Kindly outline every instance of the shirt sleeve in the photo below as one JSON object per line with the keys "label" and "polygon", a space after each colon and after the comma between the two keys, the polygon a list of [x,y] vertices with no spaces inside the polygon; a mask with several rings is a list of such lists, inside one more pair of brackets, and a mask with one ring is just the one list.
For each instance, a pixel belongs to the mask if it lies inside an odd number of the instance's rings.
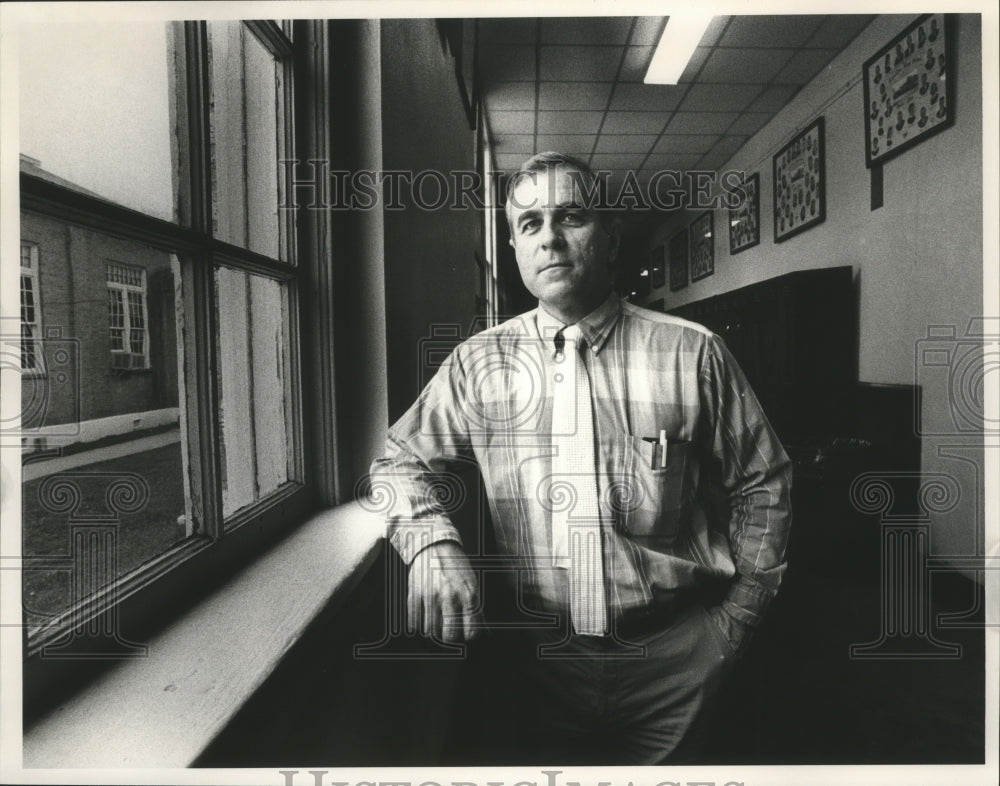
{"label": "shirt sleeve", "polygon": [[452,540],[462,546],[460,534],[448,516],[448,499],[464,496],[454,485],[462,482],[461,478],[449,469],[455,459],[468,456],[471,451],[465,406],[465,378],[458,350],[454,350],[407,412],[388,430],[384,455],[373,462],[370,473],[370,495],[386,512],[386,537],[408,565],[420,551],[435,543]]}
{"label": "shirt sleeve", "polygon": [[737,623],[734,627],[755,628],[777,591],[786,567],[785,554],[791,520],[791,463],[741,370],[721,339],[713,334],[709,341],[700,374],[701,404],[707,414],[705,438],[712,444],[710,460],[722,510],[728,517],[728,534],[736,575],[720,607],[727,617]]}

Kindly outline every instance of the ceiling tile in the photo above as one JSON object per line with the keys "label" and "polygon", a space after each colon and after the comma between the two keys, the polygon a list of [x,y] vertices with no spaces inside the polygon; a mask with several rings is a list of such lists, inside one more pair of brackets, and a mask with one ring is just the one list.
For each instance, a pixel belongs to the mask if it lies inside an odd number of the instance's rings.
{"label": "ceiling tile", "polygon": [[645,154],[594,154],[591,158],[591,166],[596,169],[636,170],[642,164]]}
{"label": "ceiling tile", "polygon": [[728,160],[730,156],[723,154],[709,154],[704,157],[698,162],[697,167],[700,170],[717,170],[725,164]]}
{"label": "ceiling tile", "polygon": [[822,15],[764,15],[762,16],[734,16],[725,33],[718,42],[719,46],[732,47],[769,47],[777,45],[784,47],[797,47],[803,45],[826,18]]}
{"label": "ceiling tile", "polygon": [[705,47],[709,47],[715,45],[732,17],[722,15],[713,17],[701,39],[698,46]]}
{"label": "ceiling tile", "polygon": [[678,80],[678,84],[684,84],[693,81],[712,51],[712,47],[697,47],[687,65]]}
{"label": "ceiling tile", "polygon": [[539,109],[554,109],[581,110],[598,109],[603,111],[607,106],[613,83],[607,82],[541,82],[539,94]]}
{"label": "ceiling tile", "polygon": [[667,129],[667,133],[696,134],[717,134],[726,131],[738,114],[731,112],[678,112],[673,117]]}
{"label": "ceiling tile", "polygon": [[[648,199],[661,209],[680,209],[689,206],[688,190],[683,173],[694,168],[694,164],[686,164],[679,162],[674,162],[657,168],[644,168],[640,173]],[[654,185],[649,179],[661,172],[673,172],[682,173],[677,177],[659,174]]]}
{"label": "ceiling tile", "polygon": [[480,21],[481,81],[499,168],[516,169],[531,153],[555,149],[612,168],[618,176],[628,167],[642,167],[644,177],[661,168],[689,169],[721,167],[819,72],[876,17],[870,15],[715,17],[676,87],[642,84],[656,42],[668,18],[652,16],[603,18],[485,19]]}
{"label": "ceiling tile", "polygon": [[603,112],[595,111],[539,111],[538,128],[539,133],[551,134],[582,133],[590,134],[595,133],[599,130],[603,116]]}
{"label": "ceiling tile", "polygon": [[641,135],[617,135],[601,134],[597,142],[595,153],[647,153],[659,138],[657,134]]}
{"label": "ceiling tile", "polygon": [[775,85],[769,87],[754,100],[745,110],[749,112],[762,112],[775,113],[785,105],[797,91],[798,87],[791,85]]}
{"label": "ceiling tile", "polygon": [[508,81],[521,81],[532,80],[536,79],[535,66],[535,47],[524,45],[491,45],[481,47],[479,63],[484,84]]}
{"label": "ceiling tile", "polygon": [[672,134],[668,133],[663,135],[654,149],[655,153],[667,153],[671,154],[686,153],[702,154],[708,151],[717,139],[717,135],[697,134]]}
{"label": "ceiling tile", "polygon": [[489,110],[535,110],[535,82],[502,82],[485,87],[483,91],[484,100]]}
{"label": "ceiling tile", "polygon": [[541,40],[543,44],[598,45],[607,45],[618,44],[623,45],[627,42],[632,21],[631,17],[549,17],[542,20]]}
{"label": "ceiling tile", "polygon": [[512,134],[510,135],[497,135],[493,140],[493,148],[497,154],[504,154],[513,153],[530,155],[534,153],[534,134]]}
{"label": "ceiling tile", "polygon": [[739,134],[752,135],[762,128],[773,116],[771,113],[755,113],[745,112],[739,116],[735,122],[727,129],[727,133],[732,134]]}
{"label": "ceiling tile", "polygon": [[635,23],[629,43],[630,45],[647,46],[655,46],[658,42],[665,23],[666,17],[660,16],[641,16],[635,18]]}
{"label": "ceiling tile", "polygon": [[723,154],[731,156],[743,146],[748,138],[747,136],[738,136],[728,135],[720,138],[718,142],[711,148],[710,155]]}
{"label": "ceiling tile", "polygon": [[659,134],[670,116],[669,112],[608,112],[602,131],[603,133],[616,134]]}
{"label": "ceiling tile", "polygon": [[656,167],[644,167],[636,172],[637,178],[644,188],[652,176],[658,173],[660,169]]}
{"label": "ceiling tile", "polygon": [[496,165],[499,170],[506,171],[517,171],[526,158],[522,155],[518,154],[497,154],[495,157],[496,161]]}
{"label": "ceiling tile", "polygon": [[871,15],[831,15],[821,24],[807,44],[811,47],[820,47],[843,48],[855,38],[875,17]]}
{"label": "ceiling tile", "polygon": [[654,50],[654,46],[628,46],[626,50],[626,54],[619,80],[625,82],[642,82],[648,69],[649,63]]}
{"label": "ceiling tile", "polygon": [[491,112],[490,117],[490,126],[493,133],[498,135],[511,134],[530,134],[534,132],[534,112],[528,111],[507,111],[505,112]]}
{"label": "ceiling tile", "polygon": [[571,155],[589,155],[593,149],[596,135],[590,134],[539,134],[537,138],[536,152],[551,151],[556,151]]}
{"label": "ceiling tile", "polygon": [[479,45],[496,44],[535,44],[537,24],[534,18],[491,18],[479,20]]}
{"label": "ceiling tile", "polygon": [[691,86],[679,108],[680,111],[742,111],[755,98],[760,91],[760,85],[728,84],[706,85],[696,84]]}
{"label": "ceiling tile", "polygon": [[783,69],[775,76],[774,81],[780,83],[788,83],[799,85],[807,83],[821,71],[837,54],[837,50],[831,49],[807,49],[796,52]]}
{"label": "ceiling tile", "polygon": [[693,168],[704,155],[700,153],[675,153],[671,154],[653,154],[649,156],[644,165],[645,170],[674,170],[688,169]]}
{"label": "ceiling tile", "polygon": [[747,83],[761,83],[770,81],[788,61],[793,53],[791,49],[715,49],[708,58],[699,76],[700,80],[704,82]]}
{"label": "ceiling tile", "polygon": [[617,73],[622,51],[622,47],[605,47],[543,46],[541,50],[541,79],[557,81],[614,81]]}
{"label": "ceiling tile", "polygon": [[649,85],[638,83],[617,83],[609,109],[616,110],[669,111],[675,109],[685,89],[679,86]]}

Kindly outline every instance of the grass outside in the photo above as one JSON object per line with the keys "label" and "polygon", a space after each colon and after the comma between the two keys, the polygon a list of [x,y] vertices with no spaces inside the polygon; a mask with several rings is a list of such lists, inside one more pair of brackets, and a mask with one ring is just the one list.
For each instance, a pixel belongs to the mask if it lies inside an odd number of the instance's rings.
{"label": "grass outside", "polygon": [[[22,598],[26,624],[33,626],[68,608],[73,602],[74,583],[94,589],[142,564],[184,538],[186,530],[177,520],[184,512],[182,447],[177,443],[57,473],[58,477],[71,481],[80,496],[74,511],[55,513],[42,504],[40,493],[44,484],[56,475],[25,482],[22,489],[22,551],[25,561]],[[106,499],[109,486],[127,473],[140,476],[148,487],[148,499],[141,509],[123,514],[115,521]],[[110,552],[99,542],[86,544],[87,553],[72,555],[74,523],[89,517],[108,521],[114,547]],[[45,558],[49,565],[43,569],[31,569],[32,558]],[[74,576],[71,568],[76,563],[84,564],[84,575]]]}

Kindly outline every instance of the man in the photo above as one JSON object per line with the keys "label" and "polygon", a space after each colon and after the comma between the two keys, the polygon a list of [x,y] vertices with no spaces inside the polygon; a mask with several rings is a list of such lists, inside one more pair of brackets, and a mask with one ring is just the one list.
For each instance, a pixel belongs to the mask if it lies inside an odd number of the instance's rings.
{"label": "man", "polygon": [[520,688],[532,704],[523,717],[539,761],[597,764],[655,764],[688,761],[697,754],[707,715],[720,682],[773,597],[781,580],[789,522],[790,463],[738,367],[718,337],[696,324],[626,304],[612,291],[613,265],[619,248],[619,226],[588,205],[597,180],[584,162],[555,152],[532,157],[509,181],[506,210],[519,269],[527,289],[540,301],[536,310],[472,337],[455,350],[412,407],[389,431],[386,456],[373,463],[373,483],[386,482],[396,493],[388,518],[388,537],[409,567],[408,615],[411,627],[447,642],[469,641],[482,626],[478,579],[455,529],[431,489],[434,474],[448,469],[449,460],[472,456],[480,467],[489,497],[497,548],[510,558],[512,580],[526,620],[522,634],[531,644],[504,662],[511,689]]}

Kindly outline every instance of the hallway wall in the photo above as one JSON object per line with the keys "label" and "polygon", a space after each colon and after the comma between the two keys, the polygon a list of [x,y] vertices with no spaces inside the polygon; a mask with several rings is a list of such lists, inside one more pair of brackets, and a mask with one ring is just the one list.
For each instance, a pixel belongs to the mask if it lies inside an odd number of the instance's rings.
{"label": "hallway wall", "polygon": [[[375,208],[335,212],[333,239],[336,295],[336,357],[339,473],[342,498],[348,499],[376,456],[382,453],[386,428],[412,404],[427,378],[421,351],[435,324],[455,324],[467,331],[474,318],[477,269],[474,254],[481,231],[476,211],[445,206],[433,212],[419,208],[402,187],[399,208],[381,209],[392,200],[386,193]],[[334,115],[333,170],[418,173],[432,169],[450,180],[452,172],[475,170],[475,135],[468,125],[454,71],[454,60],[443,52],[433,19],[389,20],[342,20],[333,23],[334,73],[332,77]],[[436,183],[428,178],[423,194],[433,202]]]}
{"label": "hallway wall", "polygon": [[[477,267],[474,257],[480,230],[476,212],[445,207],[432,213],[418,208],[402,189],[402,209],[383,209],[389,198],[385,193],[371,209],[331,210],[332,227],[338,483],[341,502],[360,495],[372,460],[383,453],[386,428],[413,402],[423,385],[421,349],[434,324],[455,324],[467,331],[474,318]],[[377,640],[386,633],[389,581],[384,568],[368,573],[346,609],[332,609],[314,624],[310,640],[295,647],[287,662],[206,755],[206,761],[272,761],[291,751],[287,760],[347,763],[435,763],[444,741],[459,663],[416,657],[356,658],[352,646]],[[453,170],[475,170],[475,134],[468,126],[451,59],[442,50],[434,20],[368,20],[331,21],[332,172],[437,171],[448,177]],[[352,715],[328,710],[352,706]],[[247,746],[246,739],[262,740],[259,746]],[[272,718],[287,718],[275,728]],[[317,712],[302,714],[307,704]]]}
{"label": "hallway wall", "polygon": [[[457,324],[466,332],[474,317],[477,268],[474,255],[481,232],[481,215],[471,208],[456,209],[449,204],[430,212],[403,198],[404,210],[385,210],[386,323],[389,421],[394,422],[412,403],[427,380],[421,352],[423,340],[429,338],[434,325]],[[470,130],[455,77],[453,61],[442,52],[433,19],[381,21],[383,166],[387,170],[403,170],[416,173],[431,169],[451,180],[451,172],[475,170],[475,133]],[[434,179],[424,181],[423,196],[433,203],[437,193]]]}
{"label": "hallway wall", "polygon": [[[862,63],[917,17],[880,16],[720,170],[759,171],[761,244],[736,256],[729,256],[727,213],[715,211],[715,274],[672,294],[667,286],[651,291],[649,301],[662,297],[668,309],[796,270],[852,264],[859,294],[859,380],[867,383],[923,384],[923,431],[942,433],[922,440],[922,472],[943,473],[957,480],[962,493],[953,510],[933,516],[932,549],[937,555],[951,555],[957,562],[976,551],[977,527],[982,521],[982,450],[963,446],[960,459],[938,455],[946,446],[969,440],[952,424],[954,408],[974,406],[967,391],[963,400],[950,390],[946,369],[926,367],[919,352],[932,326],[953,326],[960,339],[972,319],[983,313],[983,270],[981,25],[979,15],[961,15],[958,20],[956,124],[884,164],[884,207],[870,210],[870,177],[864,158]],[[781,243],[773,242],[772,155],[801,128],[821,115],[825,117],[827,204],[825,222]],[[654,231],[647,245],[650,249],[664,242],[698,214],[691,212],[669,218]]]}

